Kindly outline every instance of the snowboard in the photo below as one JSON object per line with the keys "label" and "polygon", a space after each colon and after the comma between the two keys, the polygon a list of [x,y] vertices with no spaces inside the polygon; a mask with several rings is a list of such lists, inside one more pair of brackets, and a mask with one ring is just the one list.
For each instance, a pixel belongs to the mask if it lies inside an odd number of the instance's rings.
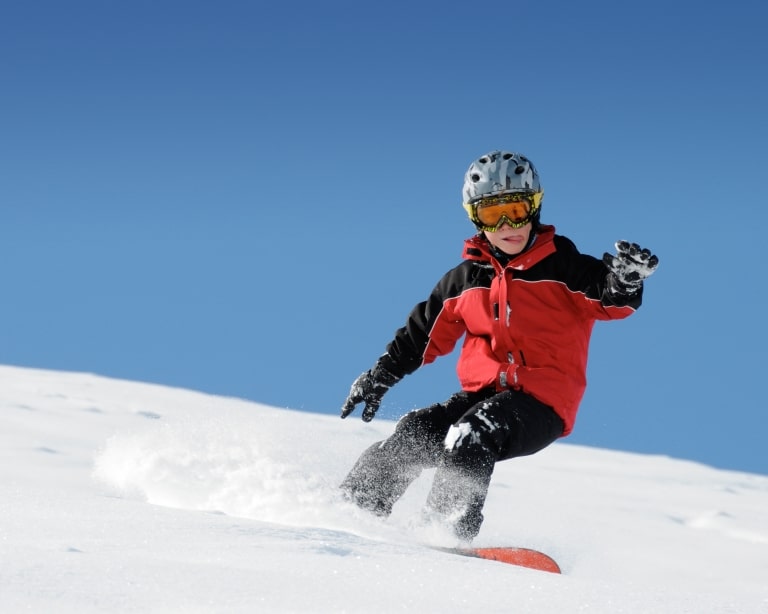
{"label": "snowboard", "polygon": [[561,573],[560,567],[555,560],[543,553],[532,549],[515,547],[464,547],[462,548],[437,548],[441,551],[458,555],[496,561],[513,565],[554,573]]}

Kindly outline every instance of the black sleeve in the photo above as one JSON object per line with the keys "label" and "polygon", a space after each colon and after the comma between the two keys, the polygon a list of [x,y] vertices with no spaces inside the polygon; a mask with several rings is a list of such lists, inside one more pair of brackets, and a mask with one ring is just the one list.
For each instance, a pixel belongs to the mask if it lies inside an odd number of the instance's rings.
{"label": "black sleeve", "polygon": [[604,306],[629,307],[637,309],[642,301],[642,288],[636,292],[629,294],[622,292],[610,283],[610,271],[602,260],[586,254],[581,254],[570,239],[557,235],[555,239],[557,247],[557,253],[566,269],[565,277],[569,289],[585,293],[590,298],[600,300]]}
{"label": "black sleeve", "polygon": [[437,322],[443,312],[445,301],[459,295],[467,288],[483,282],[478,280],[483,271],[471,262],[465,261],[444,275],[432,291],[427,300],[416,305],[410,313],[404,326],[397,330],[391,342],[387,345],[386,352],[379,360],[379,364],[398,377],[402,377],[415,371],[423,364],[425,352],[437,327],[446,335],[440,335],[440,339],[448,338],[446,345],[450,344],[454,337],[458,332],[454,329],[446,332],[446,324],[460,328],[463,335],[463,323],[454,322],[449,324],[443,320],[442,326]]}

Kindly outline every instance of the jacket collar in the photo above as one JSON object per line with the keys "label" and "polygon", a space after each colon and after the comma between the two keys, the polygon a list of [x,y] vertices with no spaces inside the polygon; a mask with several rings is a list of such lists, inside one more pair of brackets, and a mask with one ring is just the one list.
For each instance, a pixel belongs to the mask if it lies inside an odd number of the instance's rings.
{"label": "jacket collar", "polygon": [[511,258],[505,267],[493,256],[488,241],[482,234],[478,234],[465,241],[463,256],[464,259],[486,262],[490,262],[498,270],[509,268],[517,270],[524,270],[528,269],[556,251],[554,243],[555,227],[550,225],[541,225],[533,245],[523,252]]}

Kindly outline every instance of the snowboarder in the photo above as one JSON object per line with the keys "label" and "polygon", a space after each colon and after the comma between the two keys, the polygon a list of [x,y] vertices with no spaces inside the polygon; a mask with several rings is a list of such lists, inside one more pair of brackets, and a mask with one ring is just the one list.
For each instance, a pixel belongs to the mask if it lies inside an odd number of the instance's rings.
{"label": "snowboarder", "polygon": [[594,321],[624,319],[640,307],[644,280],[656,270],[658,258],[634,243],[616,242],[617,254],[605,254],[602,260],[580,253],[568,238],[555,234],[555,227],[540,223],[543,191],[537,171],[531,161],[519,153],[492,151],[473,162],[466,173],[463,190],[464,207],[479,232],[464,243],[463,262],[442,276],[427,300],[417,305],[372,368],[355,379],[340,415],[344,419],[363,403],[362,420],[374,418],[385,393],[406,375],[452,351],[457,341],[465,335],[456,370],[462,389],[443,402],[409,412],[400,419],[392,435],[365,450],[340,487],[346,496],[359,506],[381,516],[390,515],[393,505],[425,468],[437,468],[425,508],[425,517],[448,526],[462,542],[469,542],[480,532],[483,508],[495,462],[535,453],[571,432],[585,388],[588,345]]}

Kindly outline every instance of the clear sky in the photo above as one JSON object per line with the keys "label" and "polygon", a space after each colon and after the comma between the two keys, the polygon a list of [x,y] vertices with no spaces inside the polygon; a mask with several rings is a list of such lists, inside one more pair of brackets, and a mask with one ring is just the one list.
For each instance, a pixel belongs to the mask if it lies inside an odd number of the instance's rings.
{"label": "clear sky", "polygon": [[[5,2],[0,9],[0,364],[80,371],[180,386],[314,412],[338,412],[353,379],[374,362],[410,310],[460,258],[463,239],[474,232],[460,204],[463,173],[472,160],[493,149],[520,150],[538,166],[546,194],[542,219],[598,257],[621,238],[637,242],[659,254],[661,265],[647,285],[645,304],[630,320],[596,325],[589,366],[589,385],[571,443],[690,458],[720,467],[768,473],[766,380],[765,257],[768,78],[768,5],[761,1],[537,2],[347,2],[51,1]],[[379,415],[392,420],[410,409],[444,399],[457,389],[453,355],[408,377],[387,395]]]}

